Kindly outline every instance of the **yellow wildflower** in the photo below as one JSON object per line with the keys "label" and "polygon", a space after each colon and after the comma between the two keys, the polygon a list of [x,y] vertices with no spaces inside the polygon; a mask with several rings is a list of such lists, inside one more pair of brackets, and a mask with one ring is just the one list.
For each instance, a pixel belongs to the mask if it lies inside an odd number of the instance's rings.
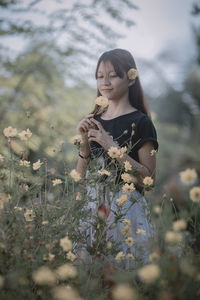
{"label": "yellow wildflower", "polygon": [[96,104],[102,107],[103,107],[103,108],[108,106],[108,99],[106,97],[100,96],[96,98],[95,103]]}
{"label": "yellow wildflower", "polygon": [[42,266],[37,270],[32,273],[32,276],[35,283],[39,285],[52,285],[56,283],[56,277],[54,273],[47,267],[46,266]]}
{"label": "yellow wildflower", "polygon": [[123,226],[123,228],[121,230],[121,232],[124,237],[128,237],[132,235],[132,230],[130,226],[131,225],[127,225]]}
{"label": "yellow wildflower", "polygon": [[128,173],[125,173],[121,174],[121,177],[123,181],[129,183],[133,181],[133,176]]}
{"label": "yellow wildflower", "polygon": [[17,135],[17,129],[10,126],[8,127],[3,130],[4,136],[9,137],[13,137]]}
{"label": "yellow wildflower", "polygon": [[40,158],[37,162],[33,163],[33,170],[38,170],[40,168],[43,163],[41,161],[40,163]]}
{"label": "yellow wildflower", "polygon": [[139,234],[146,235],[146,231],[142,229],[137,229],[136,234]]}
{"label": "yellow wildflower", "polygon": [[112,158],[116,158],[120,156],[120,149],[119,149],[116,147],[111,146],[108,150],[108,155]]}
{"label": "yellow wildflower", "polygon": [[150,151],[150,155],[153,156],[154,156],[157,151],[158,150],[153,149]]}
{"label": "yellow wildflower", "polygon": [[127,219],[125,219],[124,218],[123,223],[127,225],[131,225],[131,221]]}
{"label": "yellow wildflower", "polygon": [[121,262],[125,257],[125,253],[124,255],[123,251],[122,251],[118,252],[118,253],[115,258],[116,261]]}
{"label": "yellow wildflower", "polygon": [[60,179],[54,179],[56,180],[52,180],[53,186],[55,186],[61,184],[62,184],[62,180]]}
{"label": "yellow wildflower", "polygon": [[31,209],[27,209],[25,213],[24,212],[24,216],[27,222],[29,222],[33,221],[34,217],[35,219],[35,214],[33,210]]}
{"label": "yellow wildflower", "polygon": [[48,255],[49,261],[53,261],[55,257],[55,254],[49,253]]}
{"label": "yellow wildflower", "polygon": [[127,150],[127,149],[126,145],[125,147],[121,147],[120,150],[120,158],[124,158],[123,157]]}
{"label": "yellow wildflower", "polygon": [[30,161],[24,160],[20,160],[20,166],[30,167]]}
{"label": "yellow wildflower", "polygon": [[49,224],[49,221],[45,220],[43,222],[42,220],[42,225],[46,225]]}
{"label": "yellow wildflower", "polygon": [[129,161],[126,160],[124,163],[125,170],[126,172],[132,170],[132,166]]}
{"label": "yellow wildflower", "polygon": [[68,285],[67,286],[63,285],[59,285],[61,286],[57,286],[52,289],[52,293],[53,299],[58,300],[82,300],[82,299],[79,295],[77,291],[72,287]]}
{"label": "yellow wildflower", "polygon": [[134,256],[130,253],[129,252],[126,256],[127,259],[134,259]]}
{"label": "yellow wildflower", "polygon": [[136,77],[137,77],[139,73],[138,73],[137,69],[133,68],[129,69],[129,71],[127,73],[129,79],[132,80],[136,79]]}
{"label": "yellow wildflower", "polygon": [[132,237],[128,237],[125,241],[125,242],[128,246],[132,246],[134,243],[134,241]]}
{"label": "yellow wildflower", "polygon": [[124,193],[129,194],[135,190],[134,184],[133,183],[129,184],[125,183],[127,184],[123,185],[122,189]]}
{"label": "yellow wildflower", "polygon": [[75,267],[69,263],[65,263],[67,264],[64,264],[57,268],[56,273],[59,279],[62,279],[73,278],[77,276],[77,271]]}
{"label": "yellow wildflower", "polygon": [[24,130],[20,133],[17,135],[19,136],[21,140],[28,140],[32,135],[32,133],[29,129],[29,127],[26,131]]}
{"label": "yellow wildflower", "polygon": [[194,202],[199,203],[200,201],[200,187],[196,186],[192,188],[189,193],[190,195],[190,199]]}
{"label": "yellow wildflower", "polygon": [[81,135],[76,135],[72,137],[71,136],[70,142],[74,144],[79,143],[83,142],[82,141],[82,139]]}
{"label": "yellow wildflower", "polygon": [[73,181],[77,182],[81,180],[81,176],[80,173],[78,173],[74,168],[70,173],[70,176],[75,180]]}
{"label": "yellow wildflower", "polygon": [[98,170],[98,173],[101,175],[105,175],[110,176],[111,174],[111,172],[110,172],[105,169],[103,170]]}
{"label": "yellow wildflower", "polygon": [[67,259],[68,259],[73,262],[76,258],[76,255],[74,254],[70,251],[66,254]]}
{"label": "yellow wildflower", "polygon": [[155,264],[150,264],[148,265],[147,265],[143,267],[138,270],[138,274],[141,280],[146,283],[151,283],[153,282],[159,277],[161,272],[159,266]]}
{"label": "yellow wildflower", "polygon": [[197,177],[197,173],[195,169],[193,169],[187,168],[185,171],[179,172],[180,178],[183,183],[190,183],[194,181]]}
{"label": "yellow wildflower", "polygon": [[72,242],[67,236],[61,239],[60,240],[60,245],[65,252],[66,250],[66,252],[72,249]]}
{"label": "yellow wildflower", "polygon": [[117,300],[134,300],[138,299],[137,295],[134,289],[128,284],[124,283],[120,283],[120,284],[115,285],[113,289],[112,290],[112,299]]}
{"label": "yellow wildflower", "polygon": [[150,176],[146,176],[143,180],[144,185],[148,185],[148,186],[152,185],[154,181],[153,180]]}
{"label": "yellow wildflower", "polygon": [[183,230],[185,230],[187,226],[187,224],[185,220],[183,219],[179,219],[181,220],[174,221],[173,224],[173,230],[177,232]]}
{"label": "yellow wildflower", "polygon": [[182,235],[180,233],[171,231],[167,231],[169,232],[166,232],[165,237],[165,241],[171,244],[173,244],[180,243],[182,240]]}
{"label": "yellow wildflower", "polygon": [[125,194],[122,194],[120,198],[116,199],[116,201],[118,205],[122,205],[127,202],[128,198],[129,197]]}

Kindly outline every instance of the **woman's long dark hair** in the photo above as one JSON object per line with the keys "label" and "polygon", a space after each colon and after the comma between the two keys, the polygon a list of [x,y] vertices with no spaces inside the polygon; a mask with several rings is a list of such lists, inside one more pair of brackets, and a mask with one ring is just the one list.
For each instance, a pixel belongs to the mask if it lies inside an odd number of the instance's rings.
{"label": "woman's long dark hair", "polygon": [[[126,73],[130,70],[129,69],[133,68],[137,69],[136,66],[134,59],[130,52],[126,50],[117,48],[103,53],[100,57],[98,61],[95,74],[95,78],[97,79],[97,74],[100,63],[103,61],[103,62],[110,61],[114,68],[116,73],[120,78],[124,78],[124,73],[128,74]],[[138,77],[136,77],[135,82],[134,84],[129,87],[129,101],[132,106],[144,113],[150,117],[151,117],[151,115],[142,89],[140,81]],[[92,113],[97,114],[98,114],[100,106],[96,105],[95,106],[92,112]],[[102,95],[101,94],[97,88],[97,97]]]}

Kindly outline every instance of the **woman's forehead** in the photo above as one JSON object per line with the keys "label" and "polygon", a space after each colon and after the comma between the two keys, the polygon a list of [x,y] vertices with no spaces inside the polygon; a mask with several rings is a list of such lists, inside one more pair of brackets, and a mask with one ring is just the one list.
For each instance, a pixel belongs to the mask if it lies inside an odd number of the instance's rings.
{"label": "woman's forehead", "polygon": [[114,67],[110,61],[101,61],[101,62],[98,69],[98,73],[109,72],[115,72],[115,71]]}

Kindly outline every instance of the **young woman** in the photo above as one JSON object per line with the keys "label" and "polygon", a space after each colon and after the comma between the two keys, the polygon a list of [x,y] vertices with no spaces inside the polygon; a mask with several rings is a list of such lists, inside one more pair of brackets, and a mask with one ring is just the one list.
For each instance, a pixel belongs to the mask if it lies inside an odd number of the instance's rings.
{"label": "young woman", "polygon": [[[144,183],[148,184],[152,187],[155,183],[156,167],[156,159],[155,152],[158,148],[157,136],[155,128],[151,120],[150,114],[143,94],[135,62],[132,56],[128,51],[121,49],[113,49],[102,54],[98,61],[96,70],[97,90],[97,97],[101,96],[108,99],[108,105],[103,109],[97,104],[92,112],[83,118],[77,126],[77,132],[82,136],[82,141],[76,170],[80,173],[82,178],[88,177],[86,172],[90,162],[96,160],[97,164],[101,166],[101,172],[106,179],[97,187],[89,190],[89,194],[95,200],[98,196],[101,199],[97,205],[91,202],[92,215],[97,215],[99,211],[104,212],[106,218],[106,234],[105,239],[111,242],[113,241],[119,243],[119,250],[120,255],[116,256],[116,261],[124,263],[126,268],[138,261],[148,263],[148,245],[154,234],[154,230],[149,217],[149,211],[146,200],[144,197]],[[104,172],[109,169],[112,173],[112,169],[116,170],[115,177],[115,185],[120,188],[112,193],[109,183],[109,173]],[[91,246],[94,245],[95,230],[89,228],[89,242]],[[115,213],[120,206],[123,217],[119,222],[116,222]],[[124,177],[116,168],[117,165],[125,168]],[[121,150],[123,146],[124,154],[120,155],[115,155],[116,148]],[[134,171],[134,177],[127,176],[128,170]],[[116,162],[113,167],[112,160],[112,156]],[[133,197],[136,201],[130,201]],[[128,147],[129,152],[125,153]],[[127,187],[122,189],[122,185]]]}

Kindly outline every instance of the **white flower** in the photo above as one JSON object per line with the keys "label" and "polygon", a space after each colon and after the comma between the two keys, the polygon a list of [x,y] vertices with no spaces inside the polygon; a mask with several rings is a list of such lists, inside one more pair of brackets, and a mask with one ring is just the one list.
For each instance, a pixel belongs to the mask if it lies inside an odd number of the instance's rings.
{"label": "white flower", "polygon": [[125,254],[121,251],[119,252],[118,253],[115,258],[116,261],[120,262],[125,258]]}
{"label": "white flower", "polygon": [[148,265],[147,265],[143,267],[138,270],[138,274],[141,280],[146,283],[151,283],[153,282],[159,277],[161,272],[159,266],[155,264],[150,264]]}
{"label": "white flower", "polygon": [[171,244],[173,244],[180,243],[182,240],[182,235],[179,233],[171,231],[167,231],[169,232],[166,232],[165,237],[165,241]]}
{"label": "white flower", "polygon": [[173,224],[173,230],[177,232],[183,230],[185,230],[187,226],[187,224],[185,220],[183,219],[179,219],[181,220],[174,221]]}
{"label": "white flower", "polygon": [[143,180],[144,185],[148,185],[149,186],[153,184],[153,180],[150,176],[146,176]]}
{"label": "white flower", "polygon": [[137,298],[135,290],[128,284],[124,283],[119,284],[115,285],[112,291],[112,295],[114,299],[115,300],[136,300]]}
{"label": "white flower", "polygon": [[42,266],[37,270],[32,273],[32,276],[35,283],[39,285],[52,285],[56,283],[56,277],[54,273],[47,267],[46,266]]}
{"label": "white flower", "polygon": [[187,168],[185,171],[179,172],[180,178],[183,183],[192,183],[197,177],[197,173],[195,169],[193,169]]}
{"label": "white flower", "polygon": [[54,179],[56,180],[52,180],[53,186],[55,186],[61,184],[62,184],[62,180],[60,179]]}
{"label": "white flower", "polygon": [[32,135],[32,133],[29,129],[29,127],[26,131],[24,130],[20,133],[17,135],[19,136],[21,140],[28,140]]}
{"label": "white flower", "polygon": [[103,108],[108,106],[108,99],[106,97],[100,96],[96,98],[95,103],[96,104],[102,107],[103,107]]}
{"label": "white flower", "polygon": [[129,161],[126,160],[124,163],[125,171],[127,172],[131,170],[132,170],[132,166]]}
{"label": "white flower", "polygon": [[120,175],[122,176],[121,177],[123,181],[127,183],[131,183],[133,180],[133,176],[128,173],[124,173]]}
{"label": "white flower", "polygon": [[81,176],[80,173],[78,173],[74,168],[70,173],[70,176],[75,180],[73,181],[77,182],[81,180]]}
{"label": "white flower", "polygon": [[9,137],[13,137],[17,135],[17,129],[10,126],[6,128],[5,127],[3,131],[4,135],[4,136]]}
{"label": "white flower", "polygon": [[33,163],[33,170],[38,170],[40,168],[43,163],[41,161],[40,163],[40,158],[37,162]]}
{"label": "white flower", "polygon": [[190,195],[190,199],[194,202],[199,203],[200,201],[200,187],[196,186],[192,188],[189,193]]}
{"label": "white flower", "polygon": [[74,254],[70,251],[66,254],[67,259],[68,259],[73,262],[76,258],[76,255]]}
{"label": "white flower", "polygon": [[128,77],[130,80],[134,80],[138,75],[138,73],[137,69],[133,68],[129,69],[129,71],[127,73]]}
{"label": "white flower", "polygon": [[161,207],[157,205],[156,204],[153,208],[153,210],[156,214],[160,214],[161,212]]}
{"label": "white flower", "polygon": [[75,289],[68,285],[67,286],[63,285],[58,285],[60,286],[57,286],[52,289],[52,293],[53,299],[58,300],[82,300],[79,295],[77,291]]}
{"label": "white flower", "polygon": [[109,148],[108,151],[108,155],[112,158],[116,158],[120,156],[120,149],[116,148],[118,147],[113,147],[113,146]]}
{"label": "white flower", "polygon": [[61,265],[56,271],[56,273],[59,279],[62,279],[73,278],[77,276],[77,272],[75,267],[69,263],[68,263]]}
{"label": "white flower", "polygon": [[133,183],[130,184],[126,183],[126,184],[122,186],[122,189],[125,194],[129,194],[135,190],[135,187]]}
{"label": "white flower", "polygon": [[72,249],[72,242],[67,236],[61,239],[60,240],[60,245],[65,252],[66,250],[66,252]]}

